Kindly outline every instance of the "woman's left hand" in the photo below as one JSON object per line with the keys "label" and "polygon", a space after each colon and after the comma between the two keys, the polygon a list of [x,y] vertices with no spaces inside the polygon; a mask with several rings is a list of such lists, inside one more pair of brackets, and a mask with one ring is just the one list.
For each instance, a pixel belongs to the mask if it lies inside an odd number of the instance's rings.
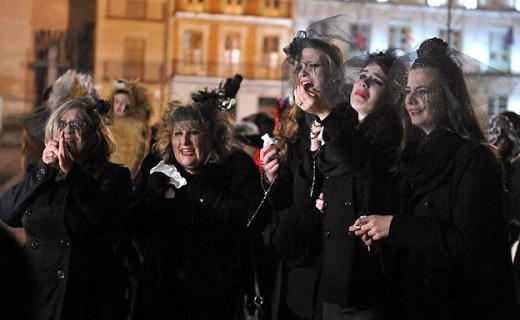
{"label": "woman's left hand", "polygon": [[304,84],[298,84],[294,90],[294,95],[296,104],[304,111],[313,114],[317,116],[322,120],[326,118],[332,111],[332,107],[329,102],[327,98],[320,91],[313,87],[305,88]]}
{"label": "woman's left hand", "polygon": [[327,203],[324,198],[324,194],[322,193],[320,193],[319,197],[316,199],[315,206],[318,210],[321,213],[325,213],[325,211],[327,207]]}
{"label": "woman's left hand", "polygon": [[58,163],[60,168],[64,173],[68,173],[70,170],[73,164],[74,160],[71,154],[66,145],[64,135],[65,135],[65,131],[64,130],[60,130],[59,134],[58,147]]}
{"label": "woman's left hand", "polygon": [[356,236],[360,236],[367,246],[372,246],[378,242],[388,237],[391,221],[392,223],[393,216],[389,215],[385,216],[375,215],[369,216],[363,216],[357,219],[353,225],[349,227],[349,232],[354,232]]}

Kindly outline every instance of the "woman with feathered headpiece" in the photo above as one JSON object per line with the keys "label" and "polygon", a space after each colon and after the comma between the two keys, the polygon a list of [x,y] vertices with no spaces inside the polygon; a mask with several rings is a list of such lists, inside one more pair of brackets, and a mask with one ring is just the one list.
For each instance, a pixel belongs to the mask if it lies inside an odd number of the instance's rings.
{"label": "woman with feathered headpiece", "polygon": [[44,95],[44,105],[24,121],[22,135],[22,145],[21,168],[25,171],[28,165],[38,161],[44,148],[44,128],[47,120],[51,112],[61,105],[65,101],[75,98],[81,98],[85,97],[93,99],[98,99],[99,97],[97,92],[94,88],[93,80],[91,75],[85,73],[81,73],[73,69],[69,69],[55,81],[53,85],[47,89]]}
{"label": "woman with feathered headpiece", "polygon": [[0,218],[11,227],[23,227],[26,234],[25,250],[36,282],[35,299],[30,301],[34,309],[34,319],[45,320],[76,319],[123,320],[127,318],[130,304],[126,296],[126,282],[123,261],[117,254],[120,214],[126,207],[130,198],[132,189],[129,170],[121,166],[108,162],[113,146],[104,121],[104,116],[109,108],[108,102],[86,98],[72,98],[58,106],[50,115],[45,128],[45,147],[39,160],[30,166],[23,179],[0,197]]}
{"label": "woman with feathered headpiece", "polygon": [[234,319],[243,291],[241,268],[244,256],[243,245],[247,243],[246,226],[250,221],[250,232],[259,232],[269,208],[261,205],[262,192],[258,170],[252,159],[244,151],[231,148],[231,128],[226,111],[233,104],[231,95],[236,94],[242,77],[235,77],[216,90],[201,90],[192,96],[193,102],[184,104],[176,100],[170,103],[160,122],[154,149],[157,153],[159,162],[145,175],[136,200],[129,210],[127,220],[128,231],[138,239],[145,240],[144,259],[134,310],[133,319],[204,319],[225,320]]}

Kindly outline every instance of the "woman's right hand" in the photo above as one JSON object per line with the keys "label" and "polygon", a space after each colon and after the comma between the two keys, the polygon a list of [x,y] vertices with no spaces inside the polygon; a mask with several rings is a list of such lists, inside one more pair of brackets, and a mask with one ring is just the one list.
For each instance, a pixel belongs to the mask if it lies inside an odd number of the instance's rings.
{"label": "woman's right hand", "polygon": [[277,178],[280,164],[279,162],[280,156],[275,144],[271,144],[262,148],[260,151],[260,157],[265,174],[266,177],[269,183],[273,183],[275,180]]}
{"label": "woman's right hand", "polygon": [[59,147],[58,142],[52,140],[47,142],[44,149],[42,153],[42,160],[45,164],[50,165],[58,165],[58,161]]}
{"label": "woman's right hand", "polygon": [[313,114],[317,116],[322,120],[326,118],[332,111],[332,107],[326,96],[316,88],[312,87],[308,88],[301,84],[297,84],[293,92],[295,101],[299,108],[306,112]]}
{"label": "woman's right hand", "polygon": [[315,206],[318,210],[321,213],[325,213],[325,211],[327,207],[327,203],[324,198],[324,194],[322,193],[321,192],[318,198],[317,198],[315,202]]}
{"label": "woman's right hand", "polygon": [[155,172],[151,174],[150,175],[147,181],[147,188],[150,192],[155,194],[161,197],[165,197],[165,194],[171,186],[170,184],[169,186],[169,177],[164,174],[164,173],[159,172]]}

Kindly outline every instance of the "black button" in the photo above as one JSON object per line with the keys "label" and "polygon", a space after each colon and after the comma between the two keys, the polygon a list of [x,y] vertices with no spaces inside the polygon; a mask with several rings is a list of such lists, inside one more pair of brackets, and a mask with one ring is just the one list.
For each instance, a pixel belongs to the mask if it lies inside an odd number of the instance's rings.
{"label": "black button", "polygon": [[39,246],[39,241],[37,240],[33,240],[35,241],[31,242],[30,246],[34,249],[37,249]]}
{"label": "black button", "polygon": [[432,205],[428,202],[424,202],[423,205],[424,208],[430,208],[431,206]]}
{"label": "black button", "polygon": [[71,245],[71,244],[70,240],[60,240],[60,245],[64,247],[67,247]]}
{"label": "black button", "polygon": [[37,180],[41,180],[45,177],[46,173],[46,169],[44,168],[40,168],[37,174],[36,175]]}
{"label": "black button", "polygon": [[346,201],[344,204],[344,206],[348,208],[352,207],[352,201]]}
{"label": "black button", "polygon": [[31,216],[32,212],[32,210],[31,209],[27,209],[25,212],[25,213],[27,216]]}
{"label": "black button", "polygon": [[328,180],[329,178],[330,180],[330,175],[329,177],[328,175],[324,178]]}
{"label": "black button", "polygon": [[57,273],[57,275],[59,279],[64,279],[65,277],[65,272],[62,270],[58,270]]}
{"label": "black button", "polygon": [[328,229],[325,233],[326,238],[327,237],[331,237],[331,233]]}

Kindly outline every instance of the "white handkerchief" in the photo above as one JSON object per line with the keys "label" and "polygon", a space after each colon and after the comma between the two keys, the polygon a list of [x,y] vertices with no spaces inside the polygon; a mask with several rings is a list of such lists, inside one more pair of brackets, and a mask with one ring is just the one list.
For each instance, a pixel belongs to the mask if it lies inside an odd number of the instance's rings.
{"label": "white handkerchief", "polygon": [[260,138],[264,141],[263,146],[264,147],[277,143],[275,139],[270,137],[268,133],[266,133]]}
{"label": "white handkerchief", "polygon": [[170,179],[169,184],[171,184],[177,189],[187,184],[187,182],[185,178],[181,176],[180,172],[178,171],[176,167],[172,165],[166,164],[161,160],[157,165],[150,170],[150,174],[156,172],[161,172],[168,176]]}
{"label": "white handkerchief", "polygon": [[317,138],[318,140],[321,144],[322,147],[325,143],[325,142],[323,138],[323,134],[324,130],[321,130],[320,133],[319,133]]}

